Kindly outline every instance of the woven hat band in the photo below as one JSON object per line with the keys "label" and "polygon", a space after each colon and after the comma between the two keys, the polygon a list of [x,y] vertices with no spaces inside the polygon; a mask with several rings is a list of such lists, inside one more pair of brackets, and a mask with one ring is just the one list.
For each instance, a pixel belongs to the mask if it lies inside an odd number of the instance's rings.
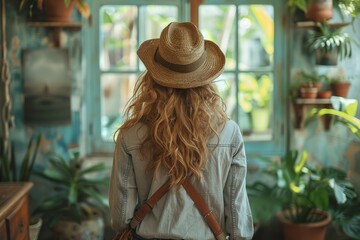
{"label": "woven hat band", "polygon": [[189,73],[194,71],[200,67],[204,62],[206,58],[206,51],[203,52],[199,59],[189,64],[184,65],[171,63],[167,61],[162,57],[157,49],[154,57],[155,61],[165,67],[173,71],[181,73]]}

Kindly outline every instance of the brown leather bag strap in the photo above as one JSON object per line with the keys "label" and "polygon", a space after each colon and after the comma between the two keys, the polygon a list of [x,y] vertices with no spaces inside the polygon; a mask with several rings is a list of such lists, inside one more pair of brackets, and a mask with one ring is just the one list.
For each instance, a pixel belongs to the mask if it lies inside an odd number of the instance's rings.
{"label": "brown leather bag strap", "polygon": [[135,229],[138,225],[144,218],[147,213],[151,211],[155,204],[161,199],[163,195],[169,191],[170,185],[170,179],[169,179],[142,205],[135,213],[130,223],[130,227],[133,229]]}
{"label": "brown leather bag strap", "polygon": [[206,202],[205,201],[194,187],[189,180],[189,178],[187,178],[183,184],[182,184],[186,191],[193,201],[201,213],[206,223],[207,223],[214,235],[217,240],[224,240],[227,238],[226,237],[215,217],[213,213],[209,208]]}

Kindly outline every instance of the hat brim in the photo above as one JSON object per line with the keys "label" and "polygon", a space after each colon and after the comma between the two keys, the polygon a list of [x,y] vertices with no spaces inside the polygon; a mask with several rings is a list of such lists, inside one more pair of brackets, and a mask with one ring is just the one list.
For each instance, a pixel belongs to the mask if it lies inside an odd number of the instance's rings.
{"label": "hat brim", "polygon": [[137,52],[139,57],[154,80],[156,82],[161,85],[166,87],[177,88],[190,88],[197,87],[208,84],[217,78],[223,71],[225,63],[225,57],[219,47],[214,43],[210,41],[205,40],[205,44],[206,58],[203,64],[199,66],[196,70],[186,73],[176,72],[167,68],[155,61],[154,57],[159,44],[159,39],[151,39],[153,40],[148,40],[142,43]]}

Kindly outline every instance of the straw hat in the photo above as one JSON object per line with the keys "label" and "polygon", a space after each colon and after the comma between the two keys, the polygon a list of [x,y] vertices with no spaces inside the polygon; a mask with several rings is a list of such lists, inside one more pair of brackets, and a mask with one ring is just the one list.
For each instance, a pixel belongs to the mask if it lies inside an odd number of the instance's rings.
{"label": "straw hat", "polygon": [[181,22],[183,23],[171,22],[162,32],[159,39],[154,39],[148,40],[142,43],[137,52],[138,56],[142,61],[155,82],[165,87],[178,88],[192,88],[208,84],[218,77],[223,71],[225,60],[225,56],[217,45],[211,41],[205,40],[195,25],[189,22]]}

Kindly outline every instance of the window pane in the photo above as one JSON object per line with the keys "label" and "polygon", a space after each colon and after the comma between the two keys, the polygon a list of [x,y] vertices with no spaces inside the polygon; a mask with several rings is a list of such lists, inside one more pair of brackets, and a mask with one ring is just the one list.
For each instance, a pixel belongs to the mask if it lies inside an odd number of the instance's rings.
{"label": "window pane", "polygon": [[274,11],[273,6],[267,5],[248,5],[239,7],[239,46],[239,66],[240,70],[252,68],[267,67],[271,66],[273,63],[274,41]]}
{"label": "window pane", "polygon": [[122,122],[123,112],[125,105],[132,95],[135,83],[137,79],[137,74],[102,74],[101,77],[101,123],[102,129],[101,133],[103,139],[108,140],[112,140],[113,135],[116,130]]}
{"label": "window pane", "polygon": [[143,12],[145,13],[141,15],[145,17],[145,40],[149,39],[158,38],[160,37],[160,34],[163,29],[171,22],[177,21],[178,17],[178,8],[175,6],[155,6],[149,5],[151,6],[146,6],[141,8],[141,11],[145,11]]}
{"label": "window pane", "polygon": [[251,134],[262,134],[262,138],[267,135],[271,140],[271,134],[272,124],[271,122],[273,110],[273,78],[271,74],[265,73],[245,73],[239,75],[240,82],[239,83],[239,96],[238,94],[240,109],[239,118],[240,116],[239,122],[245,122],[249,124],[243,130],[246,135]]}
{"label": "window pane", "polygon": [[[170,23],[178,20],[178,6],[156,5],[149,5],[147,6],[142,6],[140,11],[141,11],[142,22],[144,22],[144,27],[143,31],[144,35],[144,40],[159,38],[162,30]],[[140,71],[144,71],[146,69],[140,60]]]}
{"label": "window pane", "polygon": [[236,13],[236,7],[232,5],[201,5],[199,9],[199,23],[200,29],[203,34],[205,39],[210,40],[218,44],[226,56],[226,61],[225,70],[234,70],[236,63],[235,38],[234,40],[235,35]]}
{"label": "window pane", "polygon": [[223,74],[216,80],[215,84],[219,92],[219,94],[222,98],[226,106],[226,112],[228,116],[235,120],[236,118],[237,107],[236,90],[236,86],[235,75],[233,74]]}
{"label": "window pane", "polygon": [[138,15],[136,6],[103,6],[100,10],[100,66],[101,70],[108,70],[112,69],[125,70],[132,70],[136,69],[137,57],[136,53],[137,39],[136,20]]}

